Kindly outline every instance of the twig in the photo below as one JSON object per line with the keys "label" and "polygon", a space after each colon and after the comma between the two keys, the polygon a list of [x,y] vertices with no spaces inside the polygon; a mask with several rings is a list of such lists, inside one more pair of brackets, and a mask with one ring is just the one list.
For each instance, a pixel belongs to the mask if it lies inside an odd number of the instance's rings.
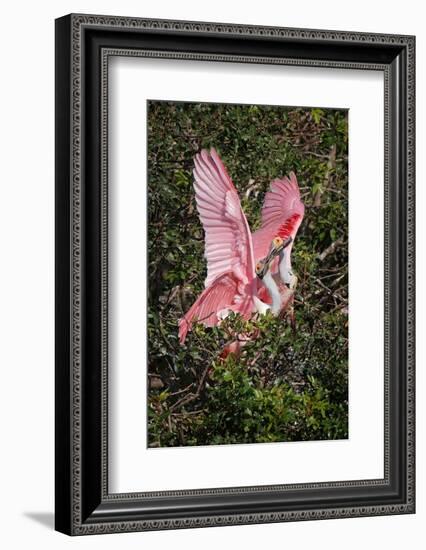
{"label": "twig", "polygon": [[319,253],[318,258],[320,261],[324,261],[325,258],[330,255],[334,253],[336,249],[344,244],[344,242],[343,238],[340,238],[335,241],[329,246],[320,254]]}
{"label": "twig", "polygon": [[200,394],[208,372],[210,365],[208,365],[204,370],[196,391],[195,393],[189,393],[180,399],[169,408],[170,412],[177,408],[194,400],[198,398]]}
{"label": "twig", "polygon": [[203,374],[200,380],[197,390],[197,396],[198,396],[204,383],[205,379],[210,368],[210,365],[207,365],[207,366],[204,370]]}
{"label": "twig", "polygon": [[[312,156],[323,159],[328,159],[329,157],[330,156],[326,154],[322,154],[314,152],[313,151],[304,149],[303,152],[303,154],[311,155]],[[295,144],[295,147],[301,148],[304,146],[300,144]]]}
{"label": "twig", "polygon": [[171,413],[171,416],[176,417],[180,417],[190,415],[196,415],[207,412],[204,410],[206,409],[198,409],[200,410],[191,411],[177,412]]}
{"label": "twig", "polygon": [[161,335],[164,342],[169,349],[174,353],[175,351],[174,347],[171,345],[164,331],[161,316],[158,324],[159,332]]}
{"label": "twig", "polygon": [[184,388],[180,390],[169,394],[169,397],[179,395],[185,392],[195,384],[193,383],[190,384]]}
{"label": "twig", "polygon": [[328,277],[333,276],[337,273],[343,270],[345,270],[347,269],[347,265],[340,265],[342,266],[330,267],[321,267],[320,266],[319,271],[327,273],[331,274],[323,277]]}
{"label": "twig", "polygon": [[322,188],[319,188],[315,195],[314,202],[314,206],[317,207],[321,206],[321,199],[324,192],[326,188],[330,185],[331,175],[335,171],[336,167],[336,144],[333,144],[330,149],[328,158],[326,174],[325,173],[324,182]]}
{"label": "twig", "polygon": [[346,277],[346,272],[341,275],[337,277],[338,278],[334,280],[330,286],[332,287],[330,288],[335,288],[340,281],[345,277]]}
{"label": "twig", "polygon": [[197,398],[198,397],[196,394],[190,393],[186,395],[179,400],[177,402],[170,406],[169,411],[172,411],[178,407],[191,401]]}

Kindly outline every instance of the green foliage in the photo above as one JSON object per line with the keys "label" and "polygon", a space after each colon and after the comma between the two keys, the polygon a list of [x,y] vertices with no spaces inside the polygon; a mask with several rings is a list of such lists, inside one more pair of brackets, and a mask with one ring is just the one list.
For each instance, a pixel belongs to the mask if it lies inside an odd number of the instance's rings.
{"label": "green foliage", "polygon": [[[148,306],[149,446],[164,446],[347,438],[348,434],[348,311],[347,248],[348,184],[347,157],[348,132],[347,111],[315,108],[309,109],[219,104],[172,103],[149,102],[148,131],[149,199],[148,204]],[[202,291],[206,273],[203,230],[196,210],[192,180],[193,157],[198,150],[215,146],[221,156],[239,192],[242,204],[252,230],[260,227],[260,210],[271,180],[295,171],[306,210],[292,253],[292,264],[299,278],[295,303],[295,331],[286,320],[267,316],[247,322],[233,315],[218,327],[209,330],[199,324],[189,334],[184,346],[179,345],[177,323]],[[235,334],[253,334],[257,330],[259,336],[243,346],[240,357],[219,358],[224,345],[235,340]]]}

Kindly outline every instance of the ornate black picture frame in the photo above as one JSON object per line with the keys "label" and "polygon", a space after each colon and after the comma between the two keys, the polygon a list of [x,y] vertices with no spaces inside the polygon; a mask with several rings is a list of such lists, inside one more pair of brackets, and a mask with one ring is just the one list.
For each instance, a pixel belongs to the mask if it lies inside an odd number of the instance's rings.
{"label": "ornate black picture frame", "polygon": [[[256,523],[413,513],[415,509],[414,412],[414,269],[415,40],[413,36],[389,35],[162,20],[154,20],[72,14],[56,20],[56,448],[56,529],[67,534],[76,535]],[[108,190],[107,147],[108,102],[107,89],[108,58],[117,55],[162,58],[274,64],[376,70],[384,73],[385,163],[385,288],[384,479],[286,485],[238,487],[145,493],[113,494],[108,492],[107,444],[108,427],[107,280],[107,194]]]}

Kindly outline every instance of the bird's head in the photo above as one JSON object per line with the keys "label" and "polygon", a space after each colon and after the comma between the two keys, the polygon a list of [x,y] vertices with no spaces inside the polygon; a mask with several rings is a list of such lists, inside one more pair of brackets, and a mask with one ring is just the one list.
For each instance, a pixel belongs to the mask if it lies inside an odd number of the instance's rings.
{"label": "bird's head", "polygon": [[256,274],[260,279],[263,279],[267,272],[270,268],[271,264],[275,257],[275,255],[270,252],[266,257],[261,260],[259,260],[256,264],[255,268]]}
{"label": "bird's head", "polygon": [[278,236],[277,236],[271,241],[270,251],[264,259],[258,261],[255,268],[256,274],[262,280],[269,268],[273,260],[277,257],[279,253],[283,250],[292,242],[292,238],[290,237],[285,240]]}
{"label": "bird's head", "polygon": [[277,236],[272,240],[271,245],[271,252],[274,256],[276,255],[286,248],[292,241],[292,237],[288,237],[285,241],[282,237],[278,236]]}
{"label": "bird's head", "polygon": [[256,270],[256,274],[261,280],[265,276],[267,269],[269,266],[268,258],[264,258],[266,259],[260,260],[256,263],[255,272]]}

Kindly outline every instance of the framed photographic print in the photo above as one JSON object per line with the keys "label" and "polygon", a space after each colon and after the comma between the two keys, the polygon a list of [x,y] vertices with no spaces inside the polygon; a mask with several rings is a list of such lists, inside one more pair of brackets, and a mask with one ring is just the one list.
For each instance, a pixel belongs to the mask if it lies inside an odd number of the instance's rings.
{"label": "framed photographic print", "polygon": [[415,512],[414,447],[414,37],[72,14],[56,20],[56,529],[71,535],[411,513]]}

